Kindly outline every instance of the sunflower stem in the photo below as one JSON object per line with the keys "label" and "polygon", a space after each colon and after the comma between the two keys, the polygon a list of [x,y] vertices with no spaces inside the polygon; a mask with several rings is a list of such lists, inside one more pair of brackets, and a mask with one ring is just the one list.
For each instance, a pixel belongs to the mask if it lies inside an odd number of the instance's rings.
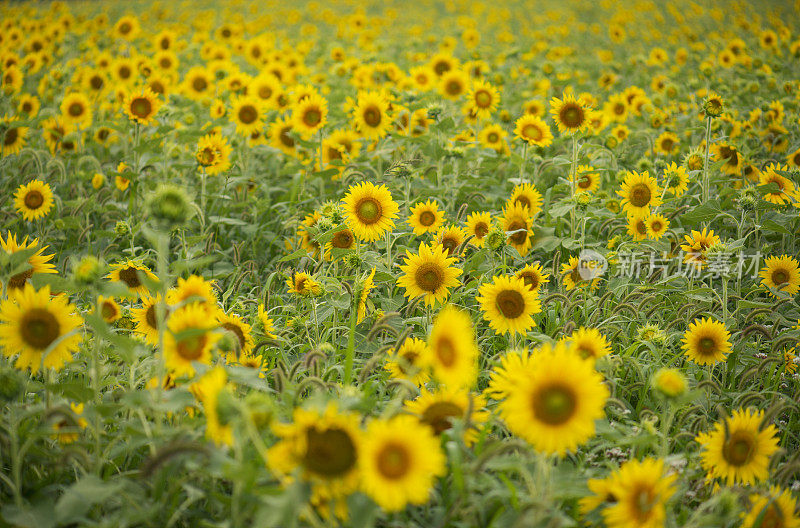
{"label": "sunflower stem", "polygon": [[575,240],[575,205],[574,201],[575,195],[575,188],[577,165],[577,137],[574,132],[572,135],[572,155],[570,171],[570,198],[572,202],[570,209],[570,226],[571,238]]}
{"label": "sunflower stem", "polygon": [[355,336],[358,302],[356,292],[354,292],[351,302],[348,342],[346,351],[345,360],[344,385],[349,386],[352,380],[354,356]]}
{"label": "sunflower stem", "polygon": [[711,118],[709,115],[706,119],[705,151],[703,171],[702,192],[702,203],[705,204],[709,199],[710,190],[709,187],[709,172],[708,168],[709,162],[710,135],[711,127]]}

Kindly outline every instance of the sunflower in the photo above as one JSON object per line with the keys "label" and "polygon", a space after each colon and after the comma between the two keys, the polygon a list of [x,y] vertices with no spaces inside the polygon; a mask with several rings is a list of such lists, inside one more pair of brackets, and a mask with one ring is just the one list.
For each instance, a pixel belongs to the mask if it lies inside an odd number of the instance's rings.
{"label": "sunflower", "polygon": [[796,507],[796,502],[790,490],[783,490],[774,486],[769,489],[767,496],[756,494],[750,496],[750,506],[744,516],[742,528],[800,528],[800,517],[795,513]]}
{"label": "sunflower", "polygon": [[141,277],[146,277],[150,281],[158,282],[158,278],[148,268],[143,265],[133,261],[129,260],[111,265],[111,271],[107,278],[114,282],[121,282],[125,284],[131,292],[140,295],[147,295],[148,289]]}
{"label": "sunflower", "polygon": [[185,375],[192,378],[196,372],[191,363],[196,362],[211,364],[211,352],[212,348],[221,335],[212,331],[216,326],[213,319],[209,318],[209,313],[201,303],[192,303],[170,313],[164,338],[164,358],[166,367],[174,377]]}
{"label": "sunflower", "polygon": [[19,153],[25,145],[29,127],[16,126],[17,119],[5,116],[0,121],[0,135],[2,135],[2,143],[0,143],[0,157],[10,156]]}
{"label": "sunflower", "polygon": [[508,201],[509,205],[514,205],[519,204],[526,208],[531,219],[533,219],[541,210],[543,201],[542,196],[533,184],[527,183],[521,183],[514,188]]}
{"label": "sunflower", "polygon": [[784,254],[779,257],[768,257],[765,261],[765,267],[760,270],[759,274],[764,285],[771,290],[775,290],[786,293],[793,297],[800,289],[800,265],[797,260]]}
{"label": "sunflower", "polygon": [[492,220],[489,212],[474,212],[467,216],[466,223],[466,235],[471,236],[470,243],[477,247],[483,247],[485,243],[487,235],[492,228]]}
{"label": "sunflower", "polygon": [[417,204],[410,209],[410,215],[407,220],[409,224],[413,229],[413,233],[418,236],[428,232],[434,232],[438,230],[444,222],[444,212],[439,210],[438,202],[429,200],[426,202]]}
{"label": "sunflower", "polygon": [[277,339],[277,337],[274,333],[274,322],[272,318],[270,318],[263,304],[259,304],[258,307],[257,317],[259,322],[261,323],[262,331],[265,337],[269,339]]}
{"label": "sunflower", "polygon": [[322,291],[321,285],[310,275],[304,272],[295,272],[287,279],[286,283],[289,288],[289,292],[301,297],[318,296]]}
{"label": "sunflower", "polygon": [[8,290],[8,298],[0,302],[0,345],[6,357],[18,356],[14,366],[21,370],[28,369],[35,374],[42,365],[46,368],[61,369],[65,363],[71,360],[73,352],[77,352],[83,337],[78,331],[82,324],[81,318],[75,313],[76,309],[63,294],[52,296],[48,285],[37,291],[31,284],[27,284],[22,288]]}
{"label": "sunflower", "polygon": [[17,211],[22,214],[23,218],[27,221],[31,222],[48,214],[53,205],[53,194],[50,186],[46,183],[39,180],[33,180],[27,184],[20,185],[14,195],[14,204]]}
{"label": "sunflower", "polygon": [[493,124],[485,127],[479,132],[477,138],[481,146],[492,149],[501,154],[506,148],[505,142],[506,132],[500,125]]}
{"label": "sunflower", "polygon": [[405,411],[417,416],[420,422],[430,427],[436,436],[440,436],[446,431],[452,428],[452,419],[460,419],[470,426],[463,432],[463,439],[466,445],[470,446],[478,439],[480,427],[488,420],[490,413],[485,410],[486,402],[482,395],[471,393],[465,389],[455,389],[441,388],[432,393],[423,387],[420,394],[414,401],[407,401],[404,406]]}
{"label": "sunflower", "polygon": [[370,182],[363,182],[358,184],[350,186],[347,193],[342,201],[349,227],[359,239],[369,242],[379,239],[384,233],[391,230],[394,226],[393,219],[397,217],[398,207],[385,185],[377,186]]}
{"label": "sunflower", "polygon": [[0,248],[9,255],[21,251],[30,251],[37,250],[28,257],[26,261],[28,268],[21,272],[10,277],[7,286],[8,290],[22,288],[34,274],[38,273],[49,274],[57,273],[55,265],[50,262],[54,257],[54,254],[45,255],[44,252],[49,246],[39,247],[39,239],[35,239],[29,242],[27,236],[18,243],[16,236],[8,232],[4,240],[0,234]]}
{"label": "sunflower", "polygon": [[252,337],[251,325],[247,323],[238,315],[231,313],[224,313],[221,309],[217,313],[217,320],[220,327],[231,334],[235,337],[237,346],[234,353],[230,353],[226,359],[230,362],[235,362],[240,358],[250,355],[254,347],[254,341]]}
{"label": "sunflower", "polygon": [[645,222],[647,230],[647,236],[652,239],[657,240],[662,237],[669,227],[670,223],[666,217],[660,214],[652,214],[646,218]]}
{"label": "sunflower", "polygon": [[553,136],[549,127],[545,121],[536,115],[526,114],[516,120],[515,125],[514,133],[517,138],[525,142],[529,145],[543,147],[550,145],[552,142]]}
{"label": "sunflower", "polygon": [[627,227],[628,234],[632,236],[634,241],[642,241],[646,239],[647,235],[647,230],[646,219],[649,217],[645,214],[637,213],[627,217],[628,226]]}
{"label": "sunflower", "polygon": [[[589,496],[581,498],[578,503],[580,512],[583,517],[587,516],[592,512],[601,507],[616,503],[617,499],[614,493],[614,489],[617,474],[616,472],[604,479],[588,479],[586,483],[588,488],[593,494]],[[588,521],[586,525],[591,525]]]}
{"label": "sunflower", "polygon": [[676,153],[679,147],[679,139],[677,135],[671,132],[664,132],[659,135],[655,142],[654,152],[667,156]]}
{"label": "sunflower", "polygon": [[99,312],[102,318],[107,324],[111,324],[118,320],[121,316],[121,309],[120,307],[113,297],[107,297],[100,295],[97,300],[97,305],[99,308]]}
{"label": "sunflower", "polygon": [[501,225],[503,229],[507,234],[507,243],[516,249],[523,258],[528,252],[532,244],[532,219],[530,215],[530,209],[519,202],[509,200],[506,204],[503,210],[503,215],[501,219]]}
{"label": "sunflower", "polygon": [[429,380],[429,375],[422,362],[428,353],[426,341],[415,338],[406,338],[399,348],[392,349],[388,354],[384,369],[389,372],[391,377],[397,379],[404,379],[420,387]]}
{"label": "sunflower", "polygon": [[688,177],[684,166],[679,166],[673,161],[667,168],[664,173],[664,178],[666,190],[675,196],[681,196],[688,188]]}
{"label": "sunflower", "polygon": [[[41,103],[38,98],[30,94],[22,94],[19,99],[17,107],[20,113],[26,114],[29,118],[36,117],[41,107]],[[798,157],[798,163],[800,163],[800,157]],[[798,156],[800,156],[800,151],[798,151]]]}
{"label": "sunflower", "polygon": [[623,123],[627,120],[629,107],[623,94],[615,94],[610,96],[607,102],[603,106],[602,112],[607,116],[608,116],[609,120],[619,123]]}
{"label": "sunflower", "polygon": [[709,248],[719,243],[720,241],[719,237],[713,233],[715,231],[704,228],[699,232],[693,229],[690,235],[684,235],[685,243],[680,246],[682,251],[686,253],[684,256],[684,262],[688,263],[701,269],[706,266],[707,256],[707,252]]}
{"label": "sunflower", "polygon": [[199,101],[211,98],[214,92],[214,78],[208,70],[199,66],[194,66],[186,74],[183,81],[183,93],[192,100]]}
{"label": "sunflower", "polygon": [[535,293],[539,292],[545,283],[549,282],[550,275],[546,274],[539,263],[536,263],[532,265],[527,265],[515,273],[515,276],[523,280],[524,284],[533,292]]}
{"label": "sunflower", "polygon": [[428,348],[423,363],[432,369],[434,377],[440,382],[452,388],[472,386],[476,382],[478,350],[470,317],[467,313],[448,304],[437,316],[428,339]]}
{"label": "sunflower", "polygon": [[322,216],[319,211],[314,211],[313,213],[306,215],[302,221],[297,233],[300,238],[301,246],[314,256],[318,255],[320,251],[320,245],[316,238],[316,231],[310,228],[314,228],[319,220]]}
{"label": "sunflower", "polygon": [[422,295],[426,305],[432,305],[438,302],[444,302],[449,294],[449,288],[459,285],[458,277],[463,271],[453,266],[457,259],[448,257],[447,250],[441,245],[428,245],[420,243],[418,251],[416,255],[407,250],[404,264],[400,268],[403,274],[397,281],[397,285],[406,289],[405,296],[412,299]]}
{"label": "sunflower", "polygon": [[599,284],[602,274],[601,270],[597,269],[598,262],[593,260],[584,260],[579,257],[570,257],[568,263],[561,264],[561,273],[566,290],[569,291],[577,287],[588,288],[593,291]]}
{"label": "sunflower", "polygon": [[692,322],[682,338],[684,353],[691,360],[701,365],[712,365],[725,359],[731,348],[730,335],[726,328],[724,323],[710,319],[702,318]]}
{"label": "sunflower", "polygon": [[423,92],[431,90],[437,77],[437,75],[433,69],[428,66],[418,66],[412,68],[409,72],[409,76],[412,86],[415,90]]}
{"label": "sunflower", "polygon": [[595,434],[595,420],[605,417],[604,407],[609,394],[602,377],[594,368],[594,362],[580,357],[574,350],[561,342],[555,345],[546,344],[536,352],[534,361],[535,367],[514,374],[507,382],[506,386],[496,385],[500,392],[508,394],[500,404],[501,413],[510,431],[526,440],[538,451],[563,456],[568,451],[573,451]]}
{"label": "sunflower", "polygon": [[160,100],[156,95],[148,86],[137,92],[131,93],[127,98],[124,104],[124,111],[130,120],[143,125],[148,125],[153,123],[155,114],[157,113],[161,104]]}
{"label": "sunflower", "polygon": [[786,157],[787,162],[789,167],[796,169],[800,168],[800,147],[798,149],[791,153]]}
{"label": "sunflower", "polygon": [[391,127],[392,121],[388,114],[389,107],[389,103],[383,95],[379,92],[359,92],[357,104],[354,109],[354,121],[356,128],[363,137],[373,140],[377,140],[386,136],[389,129]]}
{"label": "sunflower", "polygon": [[593,166],[579,165],[576,170],[576,173],[571,178],[575,185],[575,191],[577,194],[584,193],[591,193],[598,189],[600,182],[600,175]]}
{"label": "sunflower", "polygon": [[201,402],[206,416],[206,438],[213,441],[218,446],[224,445],[233,446],[233,433],[232,426],[228,423],[225,412],[220,412],[220,400],[228,395],[227,374],[223,366],[217,366],[207,371],[196,383],[192,384],[191,389]]}
{"label": "sunflower", "polygon": [[74,442],[79,438],[80,432],[88,426],[87,420],[83,417],[84,407],[84,403],[76,404],[70,401],[69,408],[69,413],[65,410],[62,415],[62,418],[53,424],[54,433],[53,438],[57,439],[62,444],[70,444]]}
{"label": "sunflower", "polygon": [[572,348],[576,352],[584,359],[590,358],[595,359],[610,354],[612,350],[610,344],[605,336],[597,328],[586,328],[581,326],[570,335],[565,340]]}
{"label": "sunflower", "polygon": [[[142,306],[137,308],[132,308],[131,313],[135,326],[135,332],[144,337],[146,343],[156,347],[159,343],[159,331],[157,315],[157,306],[161,301],[161,294],[154,297],[146,293],[142,298]],[[169,315],[169,308],[165,306],[165,316]]]}
{"label": "sunflower", "polygon": [[779,448],[778,431],[773,424],[764,425],[764,412],[740,409],[733,412],[732,416],[716,424],[711,432],[699,434],[696,438],[702,449],[701,464],[711,477],[723,479],[727,485],[743,484],[752,485],[768,478],[769,459]]}
{"label": "sunflower", "polygon": [[628,171],[626,174],[620,190],[616,192],[622,199],[622,204],[624,209],[629,216],[637,214],[642,215],[650,214],[650,208],[659,206],[661,203],[661,191],[655,178],[650,176],[648,172],[639,173]]}
{"label": "sunflower", "polygon": [[326,124],[328,111],[327,101],[321,96],[315,93],[312,93],[295,104],[292,113],[292,120],[294,129],[304,137],[309,138],[319,130]]}
{"label": "sunflower", "polygon": [[499,90],[484,80],[476,80],[473,83],[467,95],[469,105],[474,111],[479,119],[488,119],[498,106],[500,99]]}
{"label": "sunflower", "polygon": [[91,124],[92,118],[92,111],[89,99],[82,93],[76,91],[65,96],[60,105],[61,116],[66,123],[77,128],[85,128]]}
{"label": "sunflower", "polygon": [[585,130],[589,124],[588,115],[590,110],[574,97],[573,92],[564,92],[562,100],[555,97],[550,100],[550,112],[558,128],[561,133],[570,133],[579,132]]}
{"label": "sunflower", "polygon": [[401,415],[388,420],[373,420],[368,426],[364,436],[359,464],[362,477],[362,487],[364,492],[386,511],[399,511],[409,504],[425,504],[429,499],[431,490],[437,477],[446,474],[446,459],[441,450],[439,440],[428,426],[421,424],[414,416]]}
{"label": "sunflower", "polygon": [[216,175],[226,171],[231,167],[230,156],[232,149],[226,138],[217,132],[213,132],[205,135],[199,140],[195,154],[195,158],[202,169],[210,176]]}
{"label": "sunflower", "polygon": [[178,278],[176,286],[168,292],[167,297],[168,303],[176,308],[179,308],[187,304],[198,304],[204,308],[212,318],[216,316],[218,308],[217,296],[214,287],[214,281],[207,281],[203,277],[196,275],[192,275],[187,278]]}
{"label": "sunflower", "polygon": [[134,16],[127,15],[120,18],[114,26],[113,32],[116,37],[130,41],[134,40],[140,31],[139,19]]}
{"label": "sunflower", "polygon": [[497,334],[509,333],[514,334],[519,333],[524,335],[537,324],[531,315],[541,312],[541,306],[536,292],[530,289],[522,278],[514,277],[494,276],[492,283],[484,283],[479,287],[477,299],[484,313],[483,318],[489,321],[491,327],[495,329]]}
{"label": "sunflower", "polygon": [[0,86],[2,86],[2,90],[7,96],[18,92],[22,89],[23,81],[23,74],[17,65],[9,65],[5,64],[3,74],[0,80]]}
{"label": "sunflower", "polygon": [[603,511],[603,517],[608,528],[652,528],[664,526],[666,511],[665,505],[675,492],[675,482],[678,476],[673,473],[665,474],[664,460],[648,458],[641,461],[631,460],[623,464],[614,476],[609,492],[616,500]]}
{"label": "sunflower", "polygon": [[251,96],[236,96],[232,101],[231,117],[236,126],[236,132],[243,136],[248,136],[263,127],[264,110],[261,102],[257,99]]}
{"label": "sunflower", "polygon": [[323,140],[322,161],[326,165],[330,164],[335,161],[341,162],[340,176],[345,166],[352,158],[358,156],[360,148],[357,141],[358,137],[357,133],[352,130],[342,129],[337,129],[330,133],[330,135]]}
{"label": "sunflower", "polygon": [[466,92],[469,81],[469,77],[467,73],[459,69],[452,69],[441,75],[438,85],[439,93],[446,98],[457,102]]}
{"label": "sunflower", "polygon": [[344,227],[335,231],[334,231],[330,240],[325,246],[325,253],[328,258],[334,258],[333,251],[334,250],[340,251],[356,249],[356,241],[355,236],[349,228]]}
{"label": "sunflower", "polygon": [[435,237],[435,243],[445,248],[448,257],[457,256],[455,253],[456,249],[461,246],[466,237],[466,232],[460,227],[451,225],[449,226],[440,228]]}
{"label": "sunflower", "polygon": [[779,188],[776,190],[772,190],[764,194],[763,198],[768,201],[775,204],[782,205],[798,199],[798,195],[793,182],[777,171],[789,171],[788,167],[772,163],[762,173],[759,180],[759,185],[775,184]]}
{"label": "sunflower", "polygon": [[373,267],[370,273],[361,284],[361,288],[358,296],[357,313],[357,324],[360,324],[363,320],[366,314],[366,303],[368,296],[374,285],[374,277],[377,270]]}
{"label": "sunflower", "polygon": [[740,175],[743,162],[743,158],[736,147],[730,144],[724,143],[711,145],[710,149],[714,156],[715,161],[724,161],[724,162],[720,169],[723,173],[736,176]]}
{"label": "sunflower", "polygon": [[360,481],[359,466],[363,455],[362,444],[365,439],[359,425],[360,416],[356,413],[340,411],[335,403],[330,403],[322,410],[306,410],[298,407],[293,413],[293,424],[276,424],[273,428],[280,440],[268,451],[270,468],[285,482],[291,481],[294,475],[298,475],[312,486],[312,502],[321,497],[335,501],[344,501],[348,495],[357,489]]}

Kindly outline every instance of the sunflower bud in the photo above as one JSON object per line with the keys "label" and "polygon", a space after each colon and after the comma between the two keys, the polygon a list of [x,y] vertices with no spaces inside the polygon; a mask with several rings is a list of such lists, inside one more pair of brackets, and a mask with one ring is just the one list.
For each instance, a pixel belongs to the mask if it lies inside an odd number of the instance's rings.
{"label": "sunflower bud", "polygon": [[124,237],[130,234],[131,230],[129,224],[125,221],[117,221],[114,230],[115,234],[119,237]]}
{"label": "sunflower bud", "polygon": [[105,267],[101,261],[95,257],[90,255],[86,255],[73,267],[73,279],[75,283],[85,286],[93,284],[100,280],[100,279],[105,272]]}
{"label": "sunflower bud", "polygon": [[9,402],[16,399],[21,393],[23,389],[22,379],[14,369],[9,367],[0,367],[0,401]]}
{"label": "sunflower bud", "polygon": [[217,347],[219,351],[225,354],[238,351],[238,341],[234,335],[230,332],[225,332],[221,338],[217,342]]}
{"label": "sunflower bud", "polygon": [[244,402],[251,419],[257,428],[261,429],[269,426],[274,416],[274,406],[272,400],[267,394],[260,392],[252,392],[246,397]]}
{"label": "sunflower bud", "polygon": [[619,143],[618,139],[614,136],[610,135],[606,137],[604,144],[607,148],[612,149],[616,147]]}
{"label": "sunflower bud", "polygon": [[334,223],[332,222],[330,218],[323,216],[317,222],[315,226],[319,231],[320,233],[324,233],[330,230],[334,227]]}
{"label": "sunflower bud", "polygon": [[165,230],[169,230],[184,225],[188,220],[192,214],[191,201],[182,188],[172,185],[166,184],[160,186],[156,191],[149,196],[146,202],[146,210],[157,226]]}
{"label": "sunflower bud", "polygon": [[724,107],[721,97],[714,95],[710,95],[705,101],[703,105],[703,109],[706,116],[711,117],[718,117],[723,113]]}
{"label": "sunflower bud", "polygon": [[364,264],[364,260],[362,256],[357,252],[350,252],[343,255],[342,258],[344,264],[347,268],[356,269],[360,268]]}
{"label": "sunflower bud", "polygon": [[680,370],[672,368],[660,368],[653,376],[651,381],[654,388],[665,397],[670,398],[676,398],[684,394],[687,389],[687,381],[684,375]]}
{"label": "sunflower bud", "polygon": [[235,397],[229,390],[224,389],[219,392],[217,403],[217,411],[220,424],[223,426],[230,424],[236,417],[238,413],[237,404]]}
{"label": "sunflower bud", "polygon": [[501,248],[502,248],[506,240],[506,236],[504,230],[499,227],[495,227],[486,235],[486,245],[491,249],[496,251]]}

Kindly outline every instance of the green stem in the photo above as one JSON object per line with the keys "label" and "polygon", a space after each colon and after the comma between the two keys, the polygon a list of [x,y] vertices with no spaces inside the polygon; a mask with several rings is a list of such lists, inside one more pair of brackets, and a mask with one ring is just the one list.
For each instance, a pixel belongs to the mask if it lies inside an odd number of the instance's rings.
{"label": "green stem", "polygon": [[710,138],[711,124],[711,117],[706,117],[705,153],[703,170],[702,193],[702,203],[706,203],[709,199],[710,194],[709,169],[708,171],[709,159]]}
{"label": "green stem", "polygon": [[351,302],[350,318],[348,342],[346,351],[345,360],[344,385],[347,386],[351,384],[352,379],[354,358],[355,336],[357,316],[357,297],[354,292],[353,298]]}
{"label": "green stem", "polygon": [[574,201],[575,195],[576,178],[577,170],[577,137],[573,132],[572,139],[572,155],[570,171],[570,198],[572,202],[570,209],[570,226],[571,238],[575,240],[575,205]]}

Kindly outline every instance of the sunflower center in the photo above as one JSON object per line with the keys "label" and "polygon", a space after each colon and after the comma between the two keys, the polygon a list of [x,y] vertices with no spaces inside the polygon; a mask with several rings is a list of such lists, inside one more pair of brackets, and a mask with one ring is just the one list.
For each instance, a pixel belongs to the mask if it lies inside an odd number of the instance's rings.
{"label": "sunflower center", "polygon": [[525,195],[521,195],[516,198],[514,202],[520,204],[524,207],[526,208],[530,208],[531,203],[527,196],[523,196]]}
{"label": "sunflower center", "polygon": [[650,227],[652,231],[657,233],[661,231],[663,227],[663,225],[660,220],[654,220],[650,223]]}
{"label": "sunflower center", "polygon": [[46,350],[59,336],[60,330],[60,326],[55,316],[47,310],[43,308],[34,308],[25,313],[22,318],[20,325],[20,330],[22,338],[25,343],[33,348],[40,350]]}
{"label": "sunflower center", "polygon": [[423,211],[419,217],[419,223],[424,226],[428,227],[434,224],[436,218],[435,214],[430,211]]}
{"label": "sunflower center", "polygon": [[789,280],[789,274],[786,270],[782,269],[777,269],[772,272],[771,278],[773,283],[777,286],[787,283]]}
{"label": "sunflower center", "polygon": [[487,139],[489,143],[495,143],[499,141],[499,136],[496,132],[492,132],[488,134]]}
{"label": "sunflower center", "polygon": [[321,111],[314,109],[306,111],[303,117],[303,121],[307,126],[312,127],[318,125],[321,121]]}
{"label": "sunflower center", "polygon": [[73,117],[77,117],[81,116],[84,112],[84,107],[82,103],[78,102],[75,102],[69,105],[68,110],[69,115]]}
{"label": "sunflower center", "polygon": [[197,155],[199,163],[203,165],[208,166],[212,165],[216,156],[216,153],[214,149],[210,147],[204,147]]}
{"label": "sunflower center", "polygon": [[615,114],[616,115],[620,116],[624,114],[625,112],[625,105],[621,103],[618,103],[614,105],[614,109],[613,110]]}
{"label": "sunflower center", "polygon": [[527,230],[527,226],[523,221],[515,220],[509,224],[507,231],[520,231],[513,234],[508,238],[512,241],[511,242],[517,245],[521,245],[525,243],[528,235]]}
{"label": "sunflower center", "polygon": [[144,98],[135,98],[131,103],[131,112],[136,116],[140,118],[148,118],[152,110],[152,104],[148,99]]}
{"label": "sunflower center", "polygon": [[409,369],[406,367],[412,367],[413,370],[416,361],[419,356],[418,352],[411,351],[407,351],[401,353],[402,358],[404,359],[406,364],[403,364],[403,362],[398,362],[397,366],[402,373],[406,375],[409,374]]}
{"label": "sunflower center", "polygon": [[333,247],[341,249],[349,249],[352,245],[354,241],[353,235],[349,230],[345,229],[335,234],[331,242]]}
{"label": "sunflower center", "polygon": [[279,136],[280,140],[286,147],[292,148],[295,146],[295,142],[293,138],[288,134],[292,127],[286,127],[281,130]]}
{"label": "sunflower center", "polygon": [[539,127],[531,124],[527,124],[529,125],[524,126],[522,130],[522,134],[524,137],[534,141],[539,141],[542,137],[542,132]]}
{"label": "sunflower center", "polygon": [[148,326],[154,329],[158,329],[158,322],[156,316],[156,304],[154,303],[148,307],[145,313],[145,319]]}
{"label": "sunflower center", "polygon": [[268,99],[272,96],[273,90],[268,86],[263,86],[258,89],[258,94],[261,99]]}
{"label": "sunflower center", "polygon": [[525,301],[523,296],[516,290],[503,290],[496,296],[496,304],[498,309],[505,318],[510,319],[515,319],[524,313],[525,307]]}
{"label": "sunflower center", "polygon": [[535,290],[539,285],[539,278],[538,274],[531,272],[523,272],[519,277],[523,279],[524,284],[530,288],[528,289]]}
{"label": "sunflower center", "polygon": [[590,187],[591,185],[591,178],[587,175],[583,175],[578,178],[577,184],[580,189],[586,189]]}
{"label": "sunflower center", "polygon": [[447,251],[448,256],[452,255],[459,243],[455,238],[451,237],[444,237],[441,242],[442,247]]}
{"label": "sunflower center", "polygon": [[672,139],[663,139],[661,145],[663,150],[669,152],[671,151],[674,145],[674,143]]}
{"label": "sunflower center", "polygon": [[576,410],[577,406],[576,396],[571,388],[567,386],[559,384],[553,384],[541,388],[534,396],[532,404],[535,417],[540,421],[552,426],[560,425],[566,422],[572,417]]}
{"label": "sunflower center", "polygon": [[206,90],[208,86],[207,82],[204,78],[200,77],[196,77],[192,82],[192,86],[194,90],[198,92],[202,92]]}
{"label": "sunflower center", "polygon": [[753,435],[745,431],[734,431],[731,435],[728,441],[723,445],[722,452],[723,458],[730,464],[734,466],[744,466],[752,459],[755,454],[756,448],[756,440]]}
{"label": "sunflower center", "polygon": [[759,526],[761,528],[783,528],[787,525],[784,522],[784,518],[783,514],[775,504],[770,504],[761,517],[761,522]]}
{"label": "sunflower center", "polygon": [[171,59],[166,58],[162,58],[160,62],[160,66],[164,69],[170,69],[172,65]]}
{"label": "sunflower center", "polygon": [[8,287],[11,289],[23,288],[28,279],[32,276],[34,271],[33,268],[31,268],[23,272],[13,276],[9,279],[9,283]]}
{"label": "sunflower center", "polygon": [[709,355],[713,354],[716,350],[716,341],[711,337],[702,337],[698,343],[698,348],[701,355]]}
{"label": "sunflower center", "polygon": [[649,186],[643,183],[638,183],[633,185],[629,194],[629,202],[635,207],[645,207],[650,203],[652,195]]}
{"label": "sunflower center", "polygon": [[380,203],[375,199],[367,196],[359,201],[356,206],[356,213],[360,222],[369,225],[373,224],[379,221],[381,217],[382,209]]}
{"label": "sunflower center", "polygon": [[124,35],[128,34],[131,30],[132,29],[130,24],[126,22],[120,25],[120,32]]}
{"label": "sunflower center", "polygon": [[581,107],[576,104],[565,104],[559,112],[559,119],[567,128],[578,128],[584,123],[584,113]]}
{"label": "sunflower center", "polygon": [[447,337],[439,338],[435,351],[437,357],[444,367],[450,367],[456,362],[456,350],[451,340]]}
{"label": "sunflower center", "polygon": [[103,78],[97,75],[96,75],[91,78],[90,83],[92,89],[98,91],[96,90],[100,90],[103,87],[104,83]]}
{"label": "sunflower center", "polygon": [[40,191],[36,190],[32,190],[25,194],[24,202],[25,206],[29,209],[37,209],[42,206],[44,200],[44,196]]}
{"label": "sunflower center", "polygon": [[634,501],[633,511],[636,518],[639,523],[646,523],[652,515],[653,509],[657,501],[657,497],[652,488],[645,485],[640,485],[633,495]]}
{"label": "sunflower center", "polygon": [[459,95],[462,91],[462,86],[460,82],[456,81],[451,81],[447,83],[446,88],[447,93],[451,95]]}
{"label": "sunflower center", "polygon": [[377,127],[381,123],[382,115],[380,109],[374,106],[371,106],[366,108],[363,112],[363,117],[364,121],[368,126],[373,127]]}
{"label": "sunflower center", "polygon": [[101,314],[103,318],[107,320],[113,318],[117,315],[117,311],[115,307],[112,303],[108,302],[104,302],[101,307]]}
{"label": "sunflower center", "polygon": [[134,289],[139,287],[142,285],[141,281],[138,276],[138,269],[133,267],[129,267],[124,269],[120,270],[119,275],[119,279],[123,282],[130,288]]}
{"label": "sunflower center", "polygon": [[450,419],[456,417],[461,417],[464,412],[460,406],[452,402],[445,401],[436,402],[428,406],[422,414],[421,421],[433,427],[435,434],[440,435],[442,432],[451,428],[451,423]]}
{"label": "sunflower center", "polygon": [[4,136],[4,145],[8,146],[9,145],[13,145],[16,141],[18,137],[19,133],[17,128],[9,128],[6,132]]}
{"label": "sunflower center", "polygon": [[407,474],[410,469],[411,458],[405,446],[399,443],[389,442],[378,452],[377,459],[377,468],[383,477],[392,480],[400,479]]}
{"label": "sunflower center", "polygon": [[482,90],[475,93],[475,101],[478,107],[483,108],[487,108],[491,106],[492,102],[492,97],[490,93],[484,90]]}
{"label": "sunflower center", "polygon": [[245,337],[244,333],[241,328],[237,325],[229,322],[227,322],[222,325],[225,329],[229,331],[235,335],[239,343],[239,349],[242,350],[245,345]]}
{"label": "sunflower center", "polygon": [[446,61],[439,61],[434,65],[434,69],[439,76],[440,74],[440,76],[451,69],[451,65]]}
{"label": "sunflower center", "polygon": [[639,220],[636,224],[636,231],[641,235],[645,235],[646,233],[646,226],[643,220]]}
{"label": "sunflower center", "polygon": [[307,446],[305,455],[302,461],[304,467],[312,472],[325,477],[332,478],[343,476],[355,466],[357,457],[356,448],[351,437],[344,429],[332,428],[322,431],[313,426],[307,430],[306,435]]}
{"label": "sunflower center", "polygon": [[238,111],[238,116],[241,122],[247,125],[251,124],[256,121],[258,117],[258,113],[256,109],[251,105],[245,105]]}
{"label": "sunflower center", "polygon": [[200,358],[207,343],[207,337],[205,333],[202,334],[188,337],[180,340],[177,346],[177,351],[180,357],[187,361],[193,361]]}
{"label": "sunflower center", "polygon": [[474,229],[474,233],[477,239],[482,239],[488,234],[489,228],[487,224],[482,222],[475,225]]}
{"label": "sunflower center", "polygon": [[441,267],[434,263],[427,263],[420,266],[415,273],[415,282],[419,288],[427,292],[436,292],[441,286],[444,280],[444,276]]}

